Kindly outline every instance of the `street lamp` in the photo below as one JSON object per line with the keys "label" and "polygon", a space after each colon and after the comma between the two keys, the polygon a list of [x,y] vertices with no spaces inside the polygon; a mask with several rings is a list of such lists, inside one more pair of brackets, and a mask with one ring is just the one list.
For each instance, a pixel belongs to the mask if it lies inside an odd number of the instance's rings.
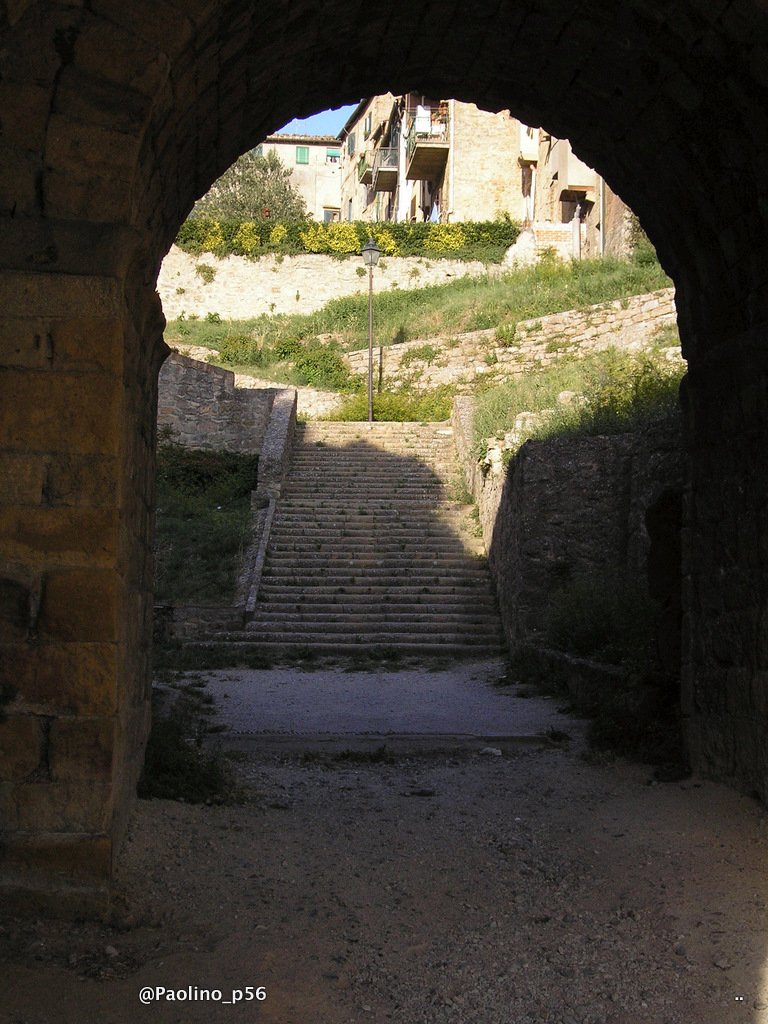
{"label": "street lamp", "polygon": [[369,237],[368,242],[362,247],[361,251],[365,265],[368,267],[369,273],[368,329],[368,422],[373,422],[373,308],[372,304],[373,284],[373,268],[377,265],[381,252],[373,238]]}

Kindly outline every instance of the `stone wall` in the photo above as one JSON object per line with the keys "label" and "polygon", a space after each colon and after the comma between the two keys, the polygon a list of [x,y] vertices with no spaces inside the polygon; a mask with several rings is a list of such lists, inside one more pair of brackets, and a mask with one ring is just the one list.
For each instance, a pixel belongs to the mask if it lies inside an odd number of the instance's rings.
{"label": "stone wall", "polygon": [[678,423],[666,423],[643,432],[602,437],[567,438],[526,442],[507,467],[484,474],[472,454],[473,399],[461,396],[455,400],[453,419],[457,449],[471,491],[477,502],[491,570],[495,580],[505,632],[512,648],[534,641],[542,625],[548,597],[566,578],[614,573],[645,583],[650,542],[645,513],[665,492],[682,489],[685,465]]}
{"label": "stone wall", "polygon": [[175,441],[188,447],[240,452],[248,454],[260,452],[277,389],[257,389],[235,388],[235,373],[173,352],[164,363],[159,376],[158,428],[171,428]]}
{"label": "stone wall", "polygon": [[[626,349],[641,348],[648,345],[661,328],[675,324],[676,318],[673,289],[669,288],[654,292],[518,322],[511,343],[503,345],[498,342],[496,329],[470,332],[453,337],[433,338],[427,343],[440,351],[431,361],[414,358],[408,354],[426,345],[422,339],[374,350],[374,364],[377,371],[381,353],[385,377],[396,377],[402,371],[407,376],[419,374],[413,386],[424,388],[443,383],[458,383],[483,377],[521,375],[554,362],[564,354],[571,353],[581,356],[611,347]],[[368,354],[366,349],[349,353],[348,360],[354,373],[367,373]]]}
{"label": "stone wall", "polygon": [[[171,320],[182,314],[203,317],[208,313],[217,313],[225,319],[248,318],[271,313],[310,313],[316,311],[331,299],[367,293],[368,281],[361,258],[352,256],[342,260],[323,255],[279,256],[268,255],[255,260],[234,256],[220,259],[208,253],[194,257],[173,246],[163,262],[158,280],[158,289],[166,317]],[[408,289],[443,283],[459,277],[502,273],[499,265],[487,266],[479,261],[431,260],[420,257],[383,257],[375,271],[375,290],[381,292],[395,288]],[[212,268],[214,275],[209,282],[195,270],[202,265]]]}

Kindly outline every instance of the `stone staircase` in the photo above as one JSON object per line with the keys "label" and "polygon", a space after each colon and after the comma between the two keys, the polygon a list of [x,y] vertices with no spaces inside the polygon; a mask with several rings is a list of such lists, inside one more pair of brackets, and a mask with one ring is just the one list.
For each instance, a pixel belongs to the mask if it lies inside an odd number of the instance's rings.
{"label": "stone staircase", "polygon": [[486,559],[471,516],[471,507],[456,499],[458,473],[451,427],[446,424],[309,422],[298,424],[289,471],[284,481],[271,532],[253,616],[240,633],[218,634],[215,643],[237,642],[260,648],[299,649],[328,654],[391,650],[407,654],[496,655],[502,650],[502,633]]}

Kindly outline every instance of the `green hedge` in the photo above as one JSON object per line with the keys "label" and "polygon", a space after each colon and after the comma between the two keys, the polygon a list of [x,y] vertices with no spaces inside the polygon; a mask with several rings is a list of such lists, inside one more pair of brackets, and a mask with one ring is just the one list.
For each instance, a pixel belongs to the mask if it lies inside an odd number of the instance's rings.
{"label": "green hedge", "polygon": [[475,259],[497,263],[519,235],[519,225],[507,218],[497,221],[442,224],[425,223],[343,222],[332,223],[217,220],[202,216],[189,219],[182,224],[176,242],[181,249],[193,255],[208,253],[221,257],[236,255],[253,258],[270,253],[295,254],[304,253],[327,254],[342,258],[359,252],[371,234],[385,256],[414,256],[432,259],[444,258]]}

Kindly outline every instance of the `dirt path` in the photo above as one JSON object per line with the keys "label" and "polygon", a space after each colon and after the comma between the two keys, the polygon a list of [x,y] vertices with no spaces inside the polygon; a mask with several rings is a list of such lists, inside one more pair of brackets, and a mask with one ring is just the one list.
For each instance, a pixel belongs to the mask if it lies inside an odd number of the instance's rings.
{"label": "dirt path", "polygon": [[[246,1022],[270,1024],[524,1024],[679,1024],[768,1022],[766,879],[768,836],[766,812],[748,799],[706,781],[653,784],[650,770],[638,766],[586,764],[577,741],[564,748],[548,742],[510,746],[502,756],[467,751],[395,758],[392,763],[359,763],[293,755],[241,755],[236,768],[247,798],[239,807],[201,807],[163,801],[141,802],[134,817],[119,877],[128,910],[122,928],[3,920],[0,932],[0,1021],[15,1024]],[[167,1000],[141,1006],[142,986],[191,987],[244,991],[241,1003]],[[246,1000],[246,986],[266,986],[266,1001]]]}

